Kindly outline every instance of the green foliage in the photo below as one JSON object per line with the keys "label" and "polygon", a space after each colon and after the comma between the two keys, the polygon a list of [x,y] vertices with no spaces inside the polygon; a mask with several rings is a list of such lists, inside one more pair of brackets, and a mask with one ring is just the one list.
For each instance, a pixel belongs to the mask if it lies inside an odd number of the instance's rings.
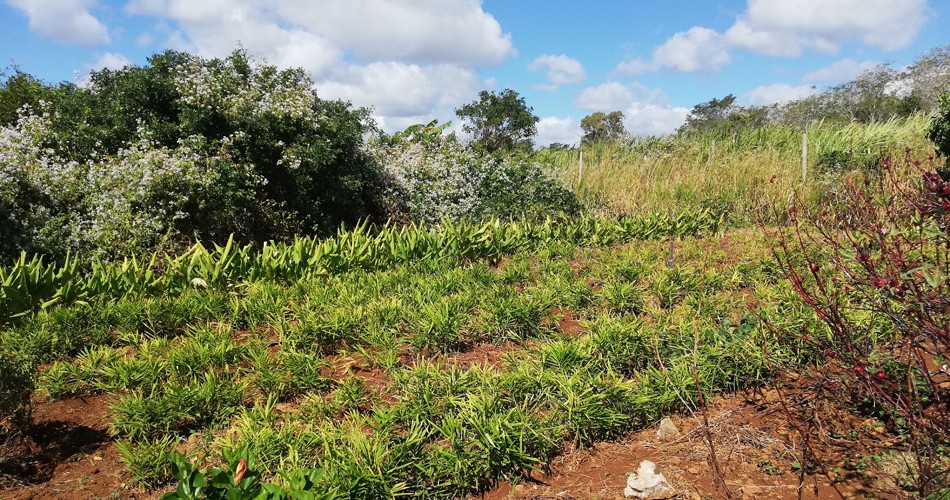
{"label": "green foliage", "polygon": [[6,437],[19,431],[29,423],[32,408],[30,399],[34,386],[34,379],[35,373],[32,366],[19,359],[12,353],[0,349],[0,444]]}
{"label": "green foliage", "polygon": [[706,133],[718,130],[728,123],[729,116],[743,108],[736,103],[736,98],[732,93],[720,99],[714,98],[705,103],[695,105],[687,117],[685,122],[678,131],[679,134],[694,133]]}
{"label": "green foliage", "polygon": [[513,90],[506,89],[499,93],[492,91],[480,91],[478,100],[456,109],[456,115],[465,122],[463,130],[472,135],[476,143],[489,152],[498,152],[509,153],[517,151],[530,151],[533,146],[533,136],[537,133],[536,125],[539,120],[533,113],[533,108],[528,107],[523,97]]}
{"label": "green foliage", "polygon": [[206,372],[201,379],[196,378],[186,383],[157,386],[146,391],[139,390],[127,395],[112,405],[113,417],[111,428],[113,434],[135,440],[173,435],[184,435],[213,424],[220,424],[231,416],[243,405],[244,387],[227,378]]}
{"label": "green foliage", "polygon": [[612,142],[624,140],[629,136],[623,124],[624,114],[620,111],[614,111],[609,113],[597,112],[584,117],[581,121],[581,128],[584,133],[582,140],[582,144],[590,144],[600,142]]}
{"label": "green foliage", "polygon": [[950,157],[950,93],[945,93],[940,96],[938,109],[932,119],[930,127],[928,131],[928,138],[935,143],[937,152],[944,157]]}
{"label": "green foliage", "polygon": [[[43,263],[42,259],[20,260],[11,268],[0,268],[0,321],[10,322],[59,304],[149,296],[200,290],[204,288],[225,289],[238,283],[265,280],[289,280],[359,269],[378,269],[413,260],[431,261],[440,259],[459,260],[495,259],[517,251],[546,247],[555,242],[597,246],[640,239],[653,239],[673,234],[683,236],[718,231],[720,221],[706,212],[682,211],[673,220],[664,214],[639,217],[560,219],[549,218],[542,222],[514,221],[503,223],[498,220],[482,223],[445,221],[442,225],[430,228],[420,226],[405,228],[390,226],[375,228],[362,224],[349,231],[340,230],[337,237],[328,239],[300,238],[289,244],[268,243],[257,249],[251,245],[239,246],[231,239],[224,246],[216,245],[212,251],[198,243],[178,257],[166,260],[164,274],[154,273],[157,255],[149,262],[127,259],[120,263],[93,258],[90,274],[77,277],[72,270],[78,264],[73,260],[63,266]],[[173,317],[170,324],[152,320],[151,325],[162,332],[175,329]],[[204,307],[199,302],[174,302],[176,307]],[[327,338],[332,344],[347,339]]]}
{"label": "green foliage", "polygon": [[239,500],[261,498],[279,498],[273,486],[269,489],[261,483],[259,472],[255,470],[253,461],[246,452],[229,454],[227,467],[215,467],[205,471],[201,470],[187,458],[177,453],[170,454],[171,467],[172,473],[179,482],[176,490],[161,497],[165,500]]}
{"label": "green foliage", "polygon": [[0,91],[0,114],[9,114],[8,106],[27,104],[16,119],[4,118],[0,130],[0,220],[10,220],[0,231],[0,257],[10,258],[21,250],[39,251],[60,260],[67,250],[124,254],[172,246],[195,236],[221,242],[233,233],[245,240],[263,241],[299,233],[326,233],[342,224],[380,214],[376,198],[380,173],[364,149],[363,136],[371,129],[367,110],[352,110],[347,103],[318,99],[304,70],[283,70],[253,61],[240,49],[225,59],[207,59],[171,50],[151,57],[147,66],[95,71],[85,89],[66,84],[51,88],[17,72]]}
{"label": "green foliage", "polygon": [[175,456],[174,449],[178,440],[173,436],[163,436],[153,439],[141,439],[134,442],[123,440],[116,441],[116,446],[122,461],[126,464],[126,468],[132,475],[135,481],[144,488],[153,489],[168,483],[172,479],[170,461]]}
{"label": "green foliage", "polygon": [[581,208],[573,193],[543,171],[540,165],[521,155],[490,155],[481,148],[462,144],[453,136],[444,137],[440,134],[444,127],[432,122],[427,125],[415,125],[389,138],[383,138],[373,144],[375,155],[382,166],[385,178],[384,201],[388,212],[397,218],[433,224],[448,219],[456,222],[500,218],[534,217],[558,214],[575,215]]}

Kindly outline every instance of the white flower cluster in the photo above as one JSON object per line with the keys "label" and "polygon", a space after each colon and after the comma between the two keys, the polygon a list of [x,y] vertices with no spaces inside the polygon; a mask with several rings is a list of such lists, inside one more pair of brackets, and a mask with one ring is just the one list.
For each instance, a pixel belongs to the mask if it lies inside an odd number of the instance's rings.
{"label": "white flower cluster", "polygon": [[[113,155],[94,154],[95,159],[82,163],[61,160],[52,146],[57,139],[50,126],[55,117],[46,112],[31,115],[29,109],[24,109],[16,125],[0,127],[0,203],[15,208],[12,213],[31,220],[12,221],[29,229],[26,239],[35,238],[55,210],[59,212],[55,230],[65,236],[65,242],[72,250],[94,250],[106,253],[111,249],[145,248],[172,231],[176,223],[188,217],[186,208],[190,200],[219,181],[221,175],[220,162],[229,161],[228,149],[243,136],[238,134],[223,139],[216,154],[208,154],[202,137],[189,137],[174,148],[161,147],[152,140],[148,130],[140,125],[137,131],[138,139]],[[258,183],[264,179],[254,177]]]}
{"label": "white flower cluster", "polygon": [[271,115],[283,118],[318,120],[313,110],[315,98],[309,76],[303,70],[290,70],[278,71],[273,67],[253,64],[248,75],[244,75],[236,66],[233,57],[223,60],[207,61],[197,60],[178,67],[175,82],[183,103],[189,106],[209,111],[219,111],[228,116],[248,115],[255,118],[265,115]]}
{"label": "white flower cluster", "polygon": [[[11,220],[1,222],[9,225],[6,231],[0,229],[0,237],[34,240],[52,215],[48,200],[70,200],[81,195],[82,188],[75,180],[78,172],[82,171],[84,166],[74,161],[65,161],[59,158],[52,146],[54,138],[50,125],[53,118],[48,111],[46,103],[40,102],[40,113],[34,113],[28,105],[19,110],[19,117],[16,125],[0,127],[0,208]],[[22,227],[28,233],[19,235],[7,234],[13,226]]]}
{"label": "white flower cluster", "polygon": [[385,179],[384,195],[392,211],[405,214],[420,222],[434,223],[446,218],[456,221],[477,218],[482,210],[483,188],[487,173],[483,158],[468,148],[454,141],[434,141],[429,143],[409,141],[404,141],[391,146],[380,146],[374,151],[383,168]]}

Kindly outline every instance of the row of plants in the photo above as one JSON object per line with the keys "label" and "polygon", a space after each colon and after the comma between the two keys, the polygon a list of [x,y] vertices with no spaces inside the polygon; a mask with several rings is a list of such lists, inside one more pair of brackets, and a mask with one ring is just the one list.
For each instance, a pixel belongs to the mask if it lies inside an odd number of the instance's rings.
{"label": "row of plants", "polygon": [[[156,488],[177,474],[182,494],[226,486],[244,494],[257,488],[274,497],[300,490],[335,497],[379,498],[404,493],[449,497],[485,490],[501,478],[517,480],[532,469],[542,468],[565,447],[587,445],[650,424],[668,412],[697,405],[696,371],[705,394],[759,383],[769,373],[759,343],[765,335],[755,318],[739,312],[752,301],[783,303],[773,313],[790,327],[815,322],[806,309],[776,299],[792,297],[793,289],[777,284],[778,276],[764,249],[739,263],[718,252],[718,240],[684,240],[675,268],[668,268],[666,242],[640,242],[624,246],[583,249],[563,242],[520,252],[495,264],[431,259],[405,263],[375,271],[356,269],[324,277],[314,276],[289,283],[266,279],[227,289],[195,290],[143,299],[134,298],[48,309],[1,333],[0,342],[32,365],[41,366],[38,389],[50,398],[111,394],[111,429],[130,471],[145,485]],[[451,360],[488,343],[511,352],[496,363],[462,365]],[[583,322],[575,332],[561,326],[566,315]],[[746,250],[761,244],[747,234],[738,246]],[[362,371],[339,373],[339,365],[356,362]],[[228,457],[232,469],[203,470],[221,463],[219,457]],[[238,457],[245,458],[244,473],[236,481]],[[780,348],[791,359],[805,359],[793,349]],[[196,461],[173,460],[176,452]]]}
{"label": "row of plants", "polygon": [[233,236],[226,243],[209,249],[199,242],[180,255],[160,261],[159,252],[141,260],[134,257],[115,263],[96,257],[84,263],[78,258],[67,258],[64,264],[46,263],[41,255],[28,258],[25,253],[11,267],[0,267],[0,321],[10,321],[54,306],[87,302],[94,298],[112,299],[133,296],[142,297],[194,288],[225,288],[244,282],[267,280],[287,281],[360,269],[382,269],[404,262],[430,259],[461,261],[498,259],[505,255],[544,247],[558,242],[588,246],[597,246],[629,241],[716,232],[720,221],[707,212],[683,212],[672,218],[663,214],[641,217],[559,219],[548,218],[542,222],[521,221],[473,223],[448,221],[436,226],[414,225],[373,227],[366,221],[349,230],[342,228],[334,238],[297,237],[290,243],[267,242],[259,248],[250,244],[242,246],[236,243]]}

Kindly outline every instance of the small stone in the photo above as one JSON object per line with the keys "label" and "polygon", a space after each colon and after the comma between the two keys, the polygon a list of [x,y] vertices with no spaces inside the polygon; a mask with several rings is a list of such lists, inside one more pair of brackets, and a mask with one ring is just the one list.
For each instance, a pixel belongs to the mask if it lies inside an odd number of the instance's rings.
{"label": "small stone", "polygon": [[627,486],[624,491],[624,496],[628,498],[632,497],[644,500],[661,500],[674,498],[676,493],[671,485],[661,471],[657,470],[656,464],[651,461],[643,460],[640,464],[637,472],[630,475],[627,480]]}
{"label": "small stone", "polygon": [[695,475],[699,474],[699,469],[696,467],[690,467],[686,470],[690,473]]}
{"label": "small stone", "polygon": [[674,457],[670,460],[670,464],[674,466],[679,466],[681,463],[681,459],[678,457]]}
{"label": "small stone", "polygon": [[668,417],[662,419],[657,430],[657,437],[665,441],[678,439],[681,435],[680,431],[670,418]]}
{"label": "small stone", "polygon": [[101,456],[94,456],[93,459],[95,461],[101,461],[105,459]]}

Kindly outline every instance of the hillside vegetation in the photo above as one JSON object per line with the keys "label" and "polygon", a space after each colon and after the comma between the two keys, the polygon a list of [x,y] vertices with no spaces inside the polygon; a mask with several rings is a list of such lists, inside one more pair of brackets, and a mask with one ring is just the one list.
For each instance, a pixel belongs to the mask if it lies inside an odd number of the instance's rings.
{"label": "hillside vegetation", "polygon": [[[461,140],[436,121],[389,135],[375,128],[368,110],[321,98],[304,71],[276,69],[239,51],[222,60],[169,51],[152,57],[147,66],[95,72],[85,85],[48,85],[16,70],[0,88],[0,491],[23,498],[71,492],[88,496],[166,495],[170,498],[456,498],[491,493],[503,483],[537,482],[556,460],[609,443],[616,446],[671,414],[692,414],[711,479],[705,487],[681,492],[731,498],[745,487],[785,481],[798,491],[946,498],[950,463],[950,173],[947,166],[950,95],[940,93],[939,49],[900,74],[884,68],[797,102],[769,108],[742,108],[732,96],[699,104],[676,135],[630,138],[617,112],[590,115],[584,144],[531,149],[537,119],[515,91],[486,92],[457,111],[476,140]],[[780,435],[750,423],[743,439],[747,473],[738,478],[716,461],[724,441],[708,414],[722,395],[740,393],[747,401],[733,411],[746,415],[763,411],[750,401],[769,398],[786,423]],[[897,96],[878,83],[914,76],[916,86]],[[761,443],[780,443],[784,452],[768,455]],[[518,121],[507,120],[499,106],[517,111]]]}

